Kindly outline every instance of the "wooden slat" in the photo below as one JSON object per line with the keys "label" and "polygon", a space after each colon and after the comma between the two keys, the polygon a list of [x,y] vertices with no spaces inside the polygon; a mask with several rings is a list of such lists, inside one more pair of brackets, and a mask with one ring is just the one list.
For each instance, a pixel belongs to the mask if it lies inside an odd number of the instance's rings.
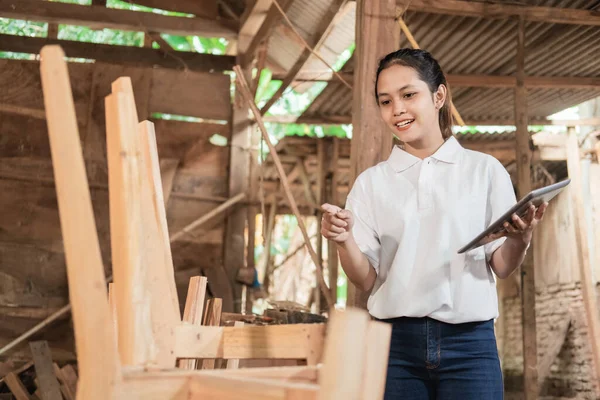
{"label": "wooden slat", "polygon": [[212,19],[217,19],[218,11],[218,3],[213,0],[179,0],[171,1],[167,4],[165,4],[164,0],[136,0],[135,4],[140,4],[149,7],[184,13],[191,14]]}
{"label": "wooden slat", "polygon": [[179,159],[164,159],[164,158],[160,160],[160,169],[162,185],[164,204],[165,208],[167,208],[170,197],[172,193],[173,185],[179,164]]}
{"label": "wooden slat", "polygon": [[[207,277],[196,276],[191,278],[190,278],[183,317],[183,322],[185,322],[197,325],[201,325],[204,308],[207,282]],[[191,370],[196,369],[197,360],[191,359],[184,359],[178,361],[178,368],[185,369]]]}
{"label": "wooden slat", "polygon": [[[222,299],[218,298],[210,298],[207,304],[202,324],[204,327],[210,326],[214,326],[218,327],[221,321],[222,303]],[[210,359],[206,359],[202,360],[200,369],[215,369],[215,362],[214,358]]]}
{"label": "wooden slat", "polygon": [[76,400],[76,390],[73,390],[73,386],[71,386],[69,381],[64,372],[60,369],[56,363],[53,363],[53,369],[56,376],[60,383],[60,390],[65,400]]}
{"label": "wooden slat", "polygon": [[384,395],[389,354],[390,349],[392,324],[374,321],[369,321],[367,329],[366,345],[367,347],[366,353],[365,370],[362,386],[362,399],[383,399]]}
{"label": "wooden slat", "polygon": [[592,10],[554,7],[530,6],[512,4],[490,3],[477,2],[461,0],[412,0],[409,2],[405,0],[397,0],[400,6],[408,5],[408,10],[439,14],[463,16],[496,19],[504,19],[512,17],[521,17],[527,21],[546,22],[551,23],[600,26],[600,15]]}
{"label": "wooden slat", "polygon": [[[175,352],[177,357],[184,358],[264,359],[310,359],[320,360],[325,332],[325,324],[295,324],[293,325],[254,326],[246,326],[242,328],[230,327],[220,327],[184,325],[176,328],[176,343]],[[322,341],[311,342],[316,338]]]}
{"label": "wooden slat", "polygon": [[364,344],[369,340],[368,333],[369,315],[363,310],[349,308],[343,311],[332,310],[328,326],[323,363],[319,380],[320,386],[318,400],[335,399],[359,400],[364,395],[362,391],[364,375],[366,371],[367,351],[366,346],[357,346],[358,342]]}
{"label": "wooden slat", "polygon": [[153,13],[124,10],[99,6],[85,6],[65,3],[43,2],[32,0],[21,0],[17,2],[10,0],[0,0],[0,17],[82,26],[87,26],[93,29],[102,29],[107,28],[111,29],[135,31],[148,31],[165,33],[184,36],[193,35],[208,37],[218,37],[231,38],[236,37],[236,30],[222,25],[214,20],[203,18],[174,17]]}
{"label": "wooden slat", "polygon": [[[581,169],[581,161],[578,139],[575,129],[572,127],[568,129],[567,152],[567,164],[569,177],[571,180],[569,191],[571,195],[574,210],[575,230],[577,245],[577,254],[580,271],[581,281],[588,333],[592,353],[591,357],[594,364],[594,378],[600,383],[600,313],[596,296],[595,285],[592,275],[592,267],[588,243],[587,230],[585,220],[585,209],[583,197],[583,189]],[[596,395],[600,395],[600,389],[596,384]]]}
{"label": "wooden slat", "polygon": [[16,398],[18,400],[31,400],[32,398],[20,379],[15,373],[11,372],[4,377],[5,382],[9,389]]}
{"label": "wooden slat", "polygon": [[144,318],[145,312],[150,306],[148,295],[145,291],[144,270],[142,223],[142,213],[140,208],[142,187],[140,166],[141,150],[137,134],[137,121],[134,104],[125,93],[115,92],[106,97],[107,156],[108,160],[110,217],[112,260],[117,308],[119,352],[123,365],[142,365],[150,361],[154,356],[147,351],[153,347],[152,328],[149,318]]}
{"label": "wooden slat", "polygon": [[29,344],[35,365],[36,376],[38,381],[38,386],[42,400],[62,400],[62,395],[59,383],[55,374],[50,350],[47,341],[38,341],[34,342],[30,342]]}
{"label": "wooden slat", "polygon": [[64,54],[59,47],[52,46],[42,49],[41,72],[53,164],[56,180],[57,195],[65,252],[70,295],[81,383],[80,396],[87,399],[105,399],[113,396],[114,386],[120,376],[118,360],[113,328],[110,320],[106,289],[106,285],[93,212],[87,181],[66,64],[64,60]]}
{"label": "wooden slat", "polygon": [[257,1],[248,5],[249,10],[245,12],[239,31],[237,46],[237,52],[241,54],[246,54],[248,47],[262,25],[266,18],[268,11],[272,5],[273,0],[257,0]]}
{"label": "wooden slat", "polygon": [[[524,384],[525,400],[537,399],[538,392],[536,314],[535,309],[536,300],[535,285],[535,276],[533,251],[528,251],[521,266],[522,308],[522,322],[523,326],[522,337],[524,356]],[[528,129],[527,110],[527,90],[524,85],[525,71],[525,35],[524,20],[520,19],[517,34],[517,56],[516,61],[517,65],[516,72],[517,85],[515,91],[516,150],[517,170],[517,189],[519,197],[523,197],[531,191],[531,152],[529,146],[530,137]]]}
{"label": "wooden slat", "polygon": [[76,372],[74,368],[71,364],[67,364],[61,368],[61,372],[64,379],[65,379],[64,384],[69,388],[69,392],[75,395],[77,392],[78,377]]}
{"label": "wooden slat", "polygon": [[[41,47],[48,45],[60,45],[67,56],[71,57],[91,59],[104,62],[127,64],[134,66],[160,66],[165,68],[178,69],[188,68],[190,71],[205,72],[231,70],[235,60],[232,56],[204,54],[189,52],[177,52],[176,57],[165,57],[164,51],[150,48],[92,43],[44,38],[40,38],[10,35],[0,34],[0,50],[33,54],[39,54]],[[56,2],[40,2],[40,4],[65,4]],[[138,13],[142,15],[151,13]]]}

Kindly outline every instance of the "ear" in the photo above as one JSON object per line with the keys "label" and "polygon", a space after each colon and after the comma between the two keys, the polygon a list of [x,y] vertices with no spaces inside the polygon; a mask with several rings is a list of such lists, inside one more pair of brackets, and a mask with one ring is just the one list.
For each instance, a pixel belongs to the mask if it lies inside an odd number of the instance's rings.
{"label": "ear", "polygon": [[436,92],[434,94],[434,103],[437,110],[441,109],[445,103],[447,95],[447,88],[444,84],[440,84]]}

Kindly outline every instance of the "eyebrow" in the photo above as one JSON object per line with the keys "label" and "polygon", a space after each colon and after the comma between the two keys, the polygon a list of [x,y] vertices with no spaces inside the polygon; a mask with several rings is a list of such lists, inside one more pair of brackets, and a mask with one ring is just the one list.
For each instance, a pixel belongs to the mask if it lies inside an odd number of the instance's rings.
{"label": "eyebrow", "polygon": [[[410,84],[404,86],[397,90],[400,91],[398,92],[405,90],[409,88],[411,88],[415,87],[414,85]],[[378,93],[378,97],[388,95],[390,94],[386,93],[382,92],[383,93]]]}

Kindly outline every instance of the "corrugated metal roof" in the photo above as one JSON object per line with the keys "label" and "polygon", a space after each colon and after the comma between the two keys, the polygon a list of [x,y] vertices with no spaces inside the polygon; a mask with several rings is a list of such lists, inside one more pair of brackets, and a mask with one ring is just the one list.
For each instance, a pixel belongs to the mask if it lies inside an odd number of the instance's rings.
{"label": "corrugated metal roof", "polygon": [[[403,17],[420,47],[430,51],[440,63],[446,74],[513,75],[515,70],[517,20],[513,19],[489,19],[433,14],[409,11]],[[597,61],[597,56],[600,52],[600,26],[567,25],[539,22],[526,22],[526,74],[534,76],[600,77],[600,65]],[[452,91],[455,104],[463,119],[474,121],[504,120],[510,123],[514,116],[513,89],[507,88],[455,87]],[[542,119],[552,114],[600,95],[600,87],[582,89],[530,88],[528,100],[528,114],[531,119]],[[350,121],[352,102],[351,90],[333,80],[302,116],[312,120],[328,117]],[[338,21],[324,45],[322,51],[329,63],[333,63],[341,53],[354,39],[354,8]],[[297,28],[301,27],[307,36],[317,25],[330,1],[312,0],[305,1],[295,0],[288,13]],[[303,47],[278,29],[270,41],[269,58],[286,70],[293,65]],[[600,9],[600,3],[596,0],[546,0],[542,1],[529,1],[527,5],[582,9]],[[311,60],[301,72],[303,76],[324,76],[323,65],[319,60]],[[403,34],[399,47],[411,46]],[[354,70],[351,59],[344,67],[345,72]]]}

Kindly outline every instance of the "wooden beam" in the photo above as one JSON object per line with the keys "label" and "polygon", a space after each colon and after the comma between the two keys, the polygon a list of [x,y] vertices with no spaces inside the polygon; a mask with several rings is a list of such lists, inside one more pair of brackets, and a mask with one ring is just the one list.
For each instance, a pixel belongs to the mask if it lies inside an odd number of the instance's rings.
{"label": "wooden beam", "polygon": [[[0,34],[0,50],[33,54],[39,54],[41,48],[47,45],[60,45],[68,57],[91,59],[111,63],[119,63],[137,66],[158,66],[175,69],[188,69],[193,71],[208,72],[231,70],[234,64],[234,58],[230,56],[204,54],[189,52],[177,52],[177,57],[166,56],[161,50],[138,47],[89,43],[73,41]],[[62,4],[57,2],[39,2],[35,3]]]}
{"label": "wooden beam", "polygon": [[[378,108],[373,95],[373,78],[376,73],[377,66],[375,61],[396,49],[400,39],[400,29],[395,20],[396,12],[396,0],[382,0],[378,1],[356,0],[356,21],[355,78],[353,94],[352,114],[353,136],[351,142],[351,176],[349,184],[353,184],[357,176],[363,171],[388,157],[392,148],[392,136],[387,133],[385,124],[380,118]],[[358,291],[354,285],[348,282],[348,291],[347,300],[349,306],[366,307],[366,301],[368,293]]]}
{"label": "wooden beam", "polygon": [[[532,400],[537,399],[538,392],[536,314],[535,309],[536,300],[533,250],[527,252],[521,267],[522,307],[522,336],[524,360],[524,391],[526,400]],[[517,46],[516,69],[517,85],[515,89],[516,150],[517,158],[517,186],[518,196],[522,197],[531,191],[531,152],[529,148],[530,137],[528,129],[527,110],[527,90],[524,85],[525,75],[525,21],[520,17],[517,33]]]}
{"label": "wooden beam", "polygon": [[[212,0],[183,0],[169,1],[166,5],[164,0],[136,0],[134,4],[140,4],[152,8],[165,9],[169,11],[191,14],[198,16],[205,17],[213,20],[218,18],[218,1]],[[106,0],[98,0],[102,1],[106,4]]]}
{"label": "wooden beam", "polygon": [[[581,158],[578,138],[574,128],[570,127],[568,131],[567,148],[567,160],[568,174],[571,181],[570,190],[574,212],[575,228],[577,248],[575,252],[578,258],[587,329],[592,352],[591,356],[594,366],[594,378],[596,382],[600,382],[600,315],[592,272],[592,267],[588,243],[588,237],[585,219],[585,207],[583,197],[584,193],[583,188],[581,168]],[[596,384],[596,396],[600,395],[600,388]]]}
{"label": "wooden beam", "polygon": [[[542,76],[527,76],[525,79],[525,86],[529,88],[552,88],[575,89],[600,89],[600,78],[594,77]],[[460,87],[502,88],[514,88],[516,85],[516,77],[512,76],[490,75],[471,75],[447,74],[447,80],[451,88]],[[294,81],[301,82],[327,82],[336,80],[330,75],[322,75],[318,78],[312,78],[310,72],[303,73],[301,72],[295,77]],[[353,74],[349,73],[340,73],[345,80],[349,82],[353,82]],[[285,79],[286,75],[280,74],[273,74],[272,80],[281,80]]]}
{"label": "wooden beam", "polygon": [[[239,65],[246,65],[253,59],[258,47],[263,41],[268,40],[276,26],[280,22],[282,17],[279,11],[275,5],[271,5],[262,24],[252,39],[245,52],[244,53],[238,52],[240,57],[238,61]],[[291,6],[292,2],[291,0],[281,0],[280,4],[285,11]]]}
{"label": "wooden beam", "polygon": [[10,390],[17,400],[32,400],[32,398],[20,379],[14,372],[9,372],[4,378],[6,384]]}
{"label": "wooden beam", "polygon": [[120,371],[117,352],[107,299],[106,284],[96,228],[84,164],[68,73],[63,51],[57,45],[42,49],[41,68],[42,82],[56,187],[69,284],[69,294],[71,302],[80,377],[78,396],[91,400],[115,397],[114,389],[120,378]]}
{"label": "wooden beam", "polygon": [[258,0],[247,5],[248,11],[244,13],[238,35],[237,50],[238,54],[246,54],[249,46],[267,17],[268,11],[272,6],[273,0]]}
{"label": "wooden beam", "polygon": [[[217,358],[232,359],[305,359],[320,361],[326,326],[322,324],[301,324],[235,327],[195,326],[186,324],[175,328],[176,343],[174,351],[178,358],[204,358],[213,359]],[[308,364],[317,364],[313,362]]]}
{"label": "wooden beam", "polygon": [[295,76],[300,72],[307,62],[312,54],[311,50],[318,51],[333,28],[337,20],[336,17],[348,0],[334,0],[328,7],[326,12],[320,21],[318,26],[307,43],[309,47],[305,47],[291,68],[290,68],[281,85],[278,89],[261,109],[261,115],[265,114],[275,102],[279,99],[294,80]]}
{"label": "wooden beam", "polygon": [[195,17],[193,18],[169,16],[153,13],[124,10],[93,5],[87,6],[63,3],[32,0],[0,0],[0,17],[89,27],[93,29],[102,29],[106,28],[130,31],[145,31],[165,33],[184,36],[193,35],[208,37],[236,38],[238,32],[235,28],[225,26],[212,19]]}
{"label": "wooden beam", "polygon": [[405,0],[398,0],[398,5],[404,8],[408,3],[408,10],[428,13],[494,19],[505,19],[515,17],[520,17],[527,21],[543,22],[550,23],[600,26],[600,14],[596,11],[592,10],[552,7],[530,6],[525,6],[514,4],[490,3],[459,0],[411,0],[409,3]]}

